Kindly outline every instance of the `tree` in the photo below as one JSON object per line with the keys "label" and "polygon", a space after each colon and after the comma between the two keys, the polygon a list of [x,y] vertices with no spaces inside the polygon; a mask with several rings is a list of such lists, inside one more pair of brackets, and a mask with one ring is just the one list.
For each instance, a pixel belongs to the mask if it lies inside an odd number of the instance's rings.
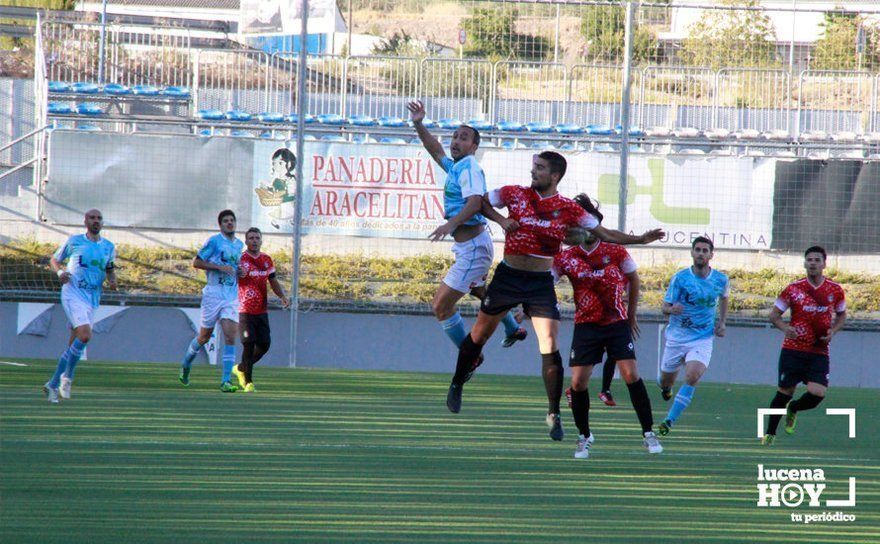
{"label": "tree", "polygon": [[465,56],[473,57],[500,59],[543,60],[547,58],[551,49],[548,40],[542,36],[518,34],[515,28],[519,10],[507,7],[479,7],[473,9],[468,17],[462,20],[461,25],[467,36],[467,41],[463,49]]}
{"label": "tree", "polygon": [[[585,58],[590,61],[597,62],[619,62],[624,52],[625,40],[625,8],[621,6],[609,6],[586,6],[581,19],[581,34],[586,41]],[[634,25],[633,46],[633,60],[640,62],[648,61],[657,57],[659,46],[657,38],[651,29],[642,25]]]}
{"label": "tree", "polygon": [[[816,46],[813,56],[812,68],[823,70],[852,70],[880,65],[880,31],[875,27],[868,24],[864,17],[852,12],[828,12],[822,25],[824,32],[822,37],[816,42]],[[858,36],[860,27],[864,35],[864,49],[860,60],[857,49]]]}
{"label": "tree", "polygon": [[[751,10],[704,10],[699,21],[689,26],[689,36],[683,41],[681,55],[684,62],[691,65],[716,69],[723,67],[767,67],[777,64],[775,30],[769,17],[761,11]],[[720,0],[723,5],[756,8],[760,7],[758,0]]]}

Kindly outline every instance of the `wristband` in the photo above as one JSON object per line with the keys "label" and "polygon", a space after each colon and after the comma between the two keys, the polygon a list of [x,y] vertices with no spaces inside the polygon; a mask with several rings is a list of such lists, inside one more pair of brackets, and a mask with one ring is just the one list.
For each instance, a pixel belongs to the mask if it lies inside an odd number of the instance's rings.
{"label": "wristband", "polygon": [[66,271],[65,269],[60,269],[55,273],[57,274],[60,279],[62,276]]}

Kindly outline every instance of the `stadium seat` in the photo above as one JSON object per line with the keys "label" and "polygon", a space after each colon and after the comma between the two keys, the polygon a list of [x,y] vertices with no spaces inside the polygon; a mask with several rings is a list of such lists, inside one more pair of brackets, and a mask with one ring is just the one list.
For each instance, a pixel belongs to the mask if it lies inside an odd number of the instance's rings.
{"label": "stadium seat", "polygon": [[[289,123],[297,123],[298,119],[297,114],[291,114],[285,117],[285,121]],[[316,122],[318,120],[313,116],[307,114],[304,120],[304,124],[308,124]]]}
{"label": "stadium seat", "polygon": [[96,84],[84,82],[78,82],[71,85],[71,91],[75,93],[82,94],[96,94],[100,91],[100,87]]}
{"label": "stadium seat", "polygon": [[400,117],[388,116],[382,116],[377,121],[378,125],[384,127],[393,127],[397,128],[406,126],[406,121]]}
{"label": "stadium seat", "polygon": [[[435,121],[426,117],[426,118],[423,119],[422,123],[425,128],[436,128],[439,124]],[[412,126],[412,122],[411,121],[407,121],[407,125]]]}
{"label": "stadium seat", "polygon": [[870,160],[880,160],[880,154],[872,154],[867,157]]}
{"label": "stadium seat", "polygon": [[519,149],[523,149],[527,148],[521,143],[511,140],[507,140],[501,143],[501,148],[509,150]]}
{"label": "stadium seat", "polygon": [[285,120],[285,116],[279,113],[269,112],[264,112],[257,115],[257,119],[261,122],[266,123],[279,123]]}
{"label": "stadium seat", "polygon": [[395,144],[403,144],[405,145],[407,143],[405,139],[397,137],[384,137],[380,139],[380,143]]}
{"label": "stadium seat", "polygon": [[463,124],[460,120],[453,118],[446,118],[438,121],[438,127],[442,129],[450,129],[454,130]]}
{"label": "stadium seat", "polygon": [[319,114],[316,118],[317,121],[322,124],[338,126],[339,125],[343,125],[347,122],[345,118],[337,114]]}
{"label": "stadium seat", "polygon": [[709,155],[714,156],[732,156],[733,154],[731,150],[727,149],[714,149],[709,152]]}
{"label": "stadium seat", "polygon": [[210,137],[214,135],[214,131],[211,129],[203,129],[199,131],[198,135],[204,137]]}
{"label": "stadium seat", "polygon": [[849,149],[851,150],[844,150],[846,151],[835,152],[834,156],[838,158],[857,159],[865,159],[865,152],[862,150]]}
{"label": "stadium seat", "polygon": [[348,122],[355,126],[360,126],[364,127],[375,126],[377,125],[377,121],[373,118],[369,116],[363,115],[357,115],[349,117]]}
{"label": "stadium seat", "polygon": [[562,134],[584,134],[584,128],[576,124],[570,123],[566,123],[564,124],[560,124],[555,126],[555,131]]}
{"label": "stadium seat", "polygon": [[133,94],[140,96],[158,96],[161,90],[157,87],[149,85],[137,85],[132,87]]}
{"label": "stadium seat", "polygon": [[316,141],[317,139],[314,135],[310,134],[304,134],[303,139],[305,141]]}
{"label": "stadium seat", "polygon": [[480,144],[480,148],[487,149],[493,149],[498,147],[496,143],[491,140],[482,140]]}
{"label": "stadium seat", "polygon": [[807,156],[808,159],[815,160],[828,160],[831,154],[826,151],[811,151]]}
{"label": "stadium seat", "polygon": [[479,119],[472,119],[465,123],[478,131],[488,131],[494,129],[494,125],[490,122],[485,120]]}
{"label": "stadium seat", "polygon": [[56,81],[50,81],[48,84],[48,88],[49,92],[57,93],[61,93],[70,92],[71,88],[70,84],[64,82]]}
{"label": "stadium seat", "polygon": [[861,135],[861,139],[869,143],[880,143],[880,132],[872,132]]}
{"label": "stadium seat", "polygon": [[647,136],[654,137],[662,138],[667,137],[671,134],[671,130],[665,127],[661,127],[657,126],[658,127],[652,127],[646,130]]}
{"label": "stadium seat", "polygon": [[676,127],[671,133],[677,138],[696,138],[700,136],[702,132],[698,129],[693,127]]}
{"label": "stadium seat", "polygon": [[94,125],[87,124],[83,124],[85,125],[78,125],[75,130],[94,132],[101,131],[103,130],[99,127]]}
{"label": "stadium seat", "polygon": [[591,135],[600,136],[607,136],[614,135],[615,131],[606,125],[590,124],[585,127],[586,133]]}
{"label": "stadium seat", "polygon": [[688,155],[704,155],[706,154],[704,150],[695,148],[683,148],[678,151],[677,154]]}
{"label": "stadium seat", "polygon": [[497,124],[497,128],[502,131],[509,132],[522,132],[526,130],[524,124],[513,121],[502,121]]}
{"label": "stadium seat", "polygon": [[586,150],[577,143],[567,142],[559,147],[559,150],[565,151],[576,152],[580,152]]}
{"label": "stadium seat", "polygon": [[803,141],[824,141],[828,139],[828,134],[824,131],[818,130],[813,131],[808,131],[801,134],[800,139]]}
{"label": "stadium seat", "polygon": [[781,151],[774,151],[773,156],[774,156],[782,158],[796,158],[797,156],[798,155],[794,152],[789,150],[785,150]]}
{"label": "stadium seat", "polygon": [[743,156],[750,157],[763,157],[767,155],[765,152],[759,149],[751,148],[747,148]]}
{"label": "stadium seat", "polygon": [[188,98],[191,94],[189,89],[185,87],[179,86],[168,86],[161,90],[159,94],[166,96],[178,98]]}
{"label": "stadium seat", "polygon": [[203,120],[208,120],[212,121],[223,120],[225,119],[225,115],[222,111],[214,109],[202,109],[197,112],[196,116]]}
{"label": "stadium seat", "polygon": [[855,142],[858,137],[856,133],[851,131],[840,131],[835,133],[831,136],[832,140],[839,142]]}
{"label": "stadium seat", "polygon": [[123,96],[128,95],[132,92],[130,88],[124,85],[118,84],[112,83],[114,84],[108,84],[104,86],[103,91],[105,94],[113,96]]}
{"label": "stadium seat", "polygon": [[286,136],[282,133],[277,133],[277,132],[273,134],[273,131],[264,131],[260,134],[260,138],[266,139],[279,140],[287,140]]}
{"label": "stadium seat", "polygon": [[320,138],[322,141],[337,142],[347,142],[346,138],[342,135],[328,134],[329,135],[325,135]]}
{"label": "stadium seat", "polygon": [[731,133],[729,129],[718,127],[707,130],[704,134],[707,138],[712,139],[725,139],[729,137]]}
{"label": "stadium seat", "polygon": [[225,116],[228,120],[232,121],[241,122],[246,122],[252,120],[252,115],[244,111],[240,110],[233,109],[226,112]]}
{"label": "stadium seat", "polygon": [[104,112],[102,108],[95,104],[89,103],[81,103],[76,106],[76,111],[78,114],[91,116],[102,115]]}
{"label": "stadium seat", "polygon": [[609,144],[602,143],[598,144],[597,144],[592,147],[592,151],[597,152],[613,152],[615,151],[613,147]]}
{"label": "stadium seat", "polygon": [[367,143],[377,143],[376,139],[364,134],[357,134],[352,137],[352,142],[360,144]]}
{"label": "stadium seat", "polygon": [[743,129],[739,131],[734,135],[737,139],[744,140],[750,140],[759,138],[761,135],[760,131],[753,129]]}
{"label": "stadium seat", "polygon": [[231,136],[236,137],[253,137],[253,135],[250,131],[242,130],[235,130],[231,131]]}
{"label": "stadium seat", "polygon": [[528,132],[541,133],[549,133],[553,132],[553,127],[551,124],[543,122],[531,122],[526,124],[526,129]]}
{"label": "stadium seat", "polygon": [[[628,133],[629,131],[629,136],[634,137],[645,137],[647,132],[637,127],[630,127]],[[622,125],[618,124],[615,128],[615,134],[622,134]]]}
{"label": "stadium seat", "polygon": [[549,141],[535,141],[529,146],[531,149],[542,150],[552,150],[557,148]]}
{"label": "stadium seat", "polygon": [[790,134],[787,130],[781,129],[775,129],[767,131],[763,132],[763,137],[768,140],[783,141],[790,139]]}
{"label": "stadium seat", "polygon": [[56,102],[49,102],[47,108],[49,114],[70,114],[75,113],[73,109],[69,104]]}

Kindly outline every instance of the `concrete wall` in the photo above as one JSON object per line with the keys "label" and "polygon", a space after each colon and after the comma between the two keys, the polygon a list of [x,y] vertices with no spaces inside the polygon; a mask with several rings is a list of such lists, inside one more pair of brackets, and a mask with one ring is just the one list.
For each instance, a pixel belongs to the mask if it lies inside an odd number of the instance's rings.
{"label": "concrete wall", "polygon": [[[298,367],[366,369],[452,373],[456,352],[431,316],[413,316],[303,312],[299,324]],[[88,348],[88,358],[92,360],[149,361],[177,363],[194,332],[183,312],[173,308],[151,307],[131,307],[119,317],[110,331],[96,334]],[[704,381],[774,385],[782,334],[771,328],[732,327],[725,338],[716,340],[712,363]],[[17,334],[19,303],[0,302],[0,358],[56,358],[67,342],[68,326],[60,304],[49,309],[50,322],[45,335]],[[880,346],[880,332],[843,331],[835,338],[832,350],[831,385],[880,388],[880,374],[875,369]],[[508,349],[500,348],[501,333],[496,333],[486,350],[486,362],[481,372],[500,374],[539,375],[540,361],[533,333],[526,341]],[[657,376],[660,323],[642,323],[642,336],[636,343],[640,371],[649,383]],[[286,367],[290,348],[290,313],[281,311],[270,312],[273,345],[263,364]],[[573,329],[572,321],[563,321],[560,336],[561,351],[566,362]]]}

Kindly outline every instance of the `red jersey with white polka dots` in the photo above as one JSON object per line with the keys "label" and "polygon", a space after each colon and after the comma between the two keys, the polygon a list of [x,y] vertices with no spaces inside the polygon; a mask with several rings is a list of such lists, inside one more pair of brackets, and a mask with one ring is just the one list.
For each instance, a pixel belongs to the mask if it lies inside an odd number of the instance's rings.
{"label": "red jersey with white polka dots", "polygon": [[256,258],[246,251],[242,255],[238,266],[245,271],[246,275],[238,279],[238,284],[240,304],[240,313],[251,314],[260,314],[267,313],[267,280],[274,277],[276,272],[273,261],[269,255],[261,252]]}
{"label": "red jersey with white polka dots", "polygon": [[846,310],[845,292],[838,283],[826,278],[819,287],[813,287],[806,277],[788,285],[780,294],[775,303],[776,307],[783,312],[790,308],[791,312],[790,326],[797,332],[797,339],[785,338],[782,345],[784,349],[827,355],[829,351],[828,343],[821,341],[822,337],[827,335],[832,325],[835,314]]}
{"label": "red jersey with white polka dots", "polygon": [[589,252],[581,246],[574,246],[563,251],[555,257],[552,272],[557,279],[566,276],[572,284],[576,308],[575,323],[592,323],[598,325],[606,325],[627,319],[627,305],[625,299],[628,281],[626,275],[635,271],[637,266],[624,247],[616,244],[601,242]]}
{"label": "red jersey with white polka dots", "polygon": [[520,223],[520,228],[505,235],[505,253],[513,255],[528,255],[540,257],[552,258],[559,252],[567,230],[571,227],[594,228],[599,225],[598,220],[586,211],[574,201],[558,193],[548,197],[543,197],[535,190],[530,187],[511,185],[488,192],[490,203],[496,208],[507,207],[509,217]]}

